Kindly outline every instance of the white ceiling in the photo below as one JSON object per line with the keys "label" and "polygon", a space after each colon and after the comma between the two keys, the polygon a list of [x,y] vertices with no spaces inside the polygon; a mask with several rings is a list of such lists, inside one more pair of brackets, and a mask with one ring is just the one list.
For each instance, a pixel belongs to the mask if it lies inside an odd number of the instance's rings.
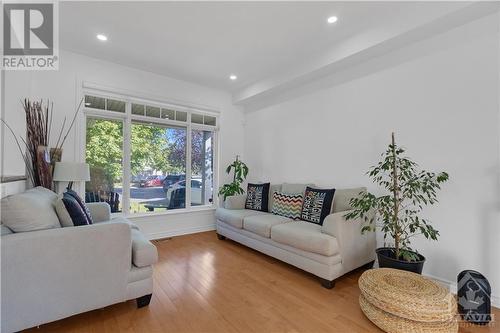
{"label": "white ceiling", "polygon": [[[443,15],[464,5],[465,3],[391,2],[185,2],[60,2],[60,48],[144,70],[230,91],[234,93],[265,79],[280,75],[328,52],[332,47],[363,33],[384,32],[395,24],[409,20],[428,20],[430,16]],[[325,19],[333,15],[339,16],[338,22],[330,26]],[[98,33],[105,33],[109,39],[104,43],[95,39]],[[230,73],[238,74],[238,80],[233,82],[228,79]]]}

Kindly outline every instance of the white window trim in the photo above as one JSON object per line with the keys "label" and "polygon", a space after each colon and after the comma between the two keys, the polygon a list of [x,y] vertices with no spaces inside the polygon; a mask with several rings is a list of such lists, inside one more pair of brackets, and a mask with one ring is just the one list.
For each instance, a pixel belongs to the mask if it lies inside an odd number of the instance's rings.
{"label": "white window trim", "polygon": [[[219,155],[219,111],[207,106],[175,100],[167,100],[154,95],[101,85],[84,81],[80,84],[76,84],[79,88],[77,94],[78,104],[87,95],[121,100],[126,102],[126,108],[125,113],[86,107],[83,103],[81,116],[79,117],[81,125],[74,130],[79,131],[80,162],[85,162],[86,142],[86,123],[88,117],[123,121],[123,147],[122,204],[122,212],[114,214],[131,218],[197,212],[207,210],[213,210],[219,205],[218,191]],[[155,124],[186,128],[186,208],[159,212],[130,213],[130,190],[131,170],[130,166],[131,148],[130,142],[131,136],[131,125],[134,120],[145,121]],[[214,143],[213,148],[213,200],[211,204],[191,207],[191,130],[203,130],[212,131]],[[131,107],[132,103],[144,104],[187,112],[187,122],[136,115],[131,114]],[[216,118],[216,127],[202,124],[191,123],[191,113],[212,116]]]}

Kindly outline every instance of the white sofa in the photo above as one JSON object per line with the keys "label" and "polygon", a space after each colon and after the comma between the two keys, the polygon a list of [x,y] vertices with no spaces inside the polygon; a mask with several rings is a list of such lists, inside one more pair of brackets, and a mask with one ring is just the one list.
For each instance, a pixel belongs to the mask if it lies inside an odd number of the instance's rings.
{"label": "white sofa", "polygon": [[[351,209],[349,203],[350,199],[366,189],[361,187],[354,189],[336,189],[331,211],[321,226],[309,222],[297,221],[269,213],[245,209],[245,195],[232,196],[227,198],[224,208],[218,208],[216,212],[216,228],[219,239],[228,238],[320,277],[321,283],[325,288],[333,288],[336,279],[348,272],[365,265],[372,266],[375,259],[375,252],[376,242],[374,233],[361,233],[362,220],[345,221],[344,215]],[[293,194],[298,193],[303,193],[307,184],[289,184],[285,183],[281,185],[271,185],[269,197],[269,212],[272,212],[272,193],[276,191]]]}
{"label": "white sofa", "polygon": [[148,241],[135,225],[123,218],[111,218],[109,205],[105,203],[93,203],[88,206],[95,224],[75,227],[56,227],[44,230],[14,233],[2,224],[1,249],[1,332],[13,332],[32,327],[91,310],[132,299],[137,299],[137,307],[149,305],[153,287],[152,266],[157,260],[158,256],[156,247]]}

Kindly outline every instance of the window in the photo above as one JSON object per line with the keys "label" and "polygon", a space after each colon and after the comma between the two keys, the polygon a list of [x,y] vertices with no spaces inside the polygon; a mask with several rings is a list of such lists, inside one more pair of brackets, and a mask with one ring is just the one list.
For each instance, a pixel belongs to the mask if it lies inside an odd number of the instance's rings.
{"label": "window", "polygon": [[[207,205],[212,203],[213,199],[213,132],[202,130],[192,130],[191,135],[192,135],[191,144],[192,148],[191,153],[192,154],[191,161],[192,182],[191,183],[191,206],[202,205]],[[196,186],[192,186],[194,181]]]}
{"label": "window", "polygon": [[105,109],[105,99],[100,97],[91,96],[87,95],[86,97],[85,95],[85,106],[90,108],[101,109]]}
{"label": "window", "polygon": [[146,107],[146,116],[157,118],[160,118],[160,109],[159,107],[147,106]]}
{"label": "window", "polygon": [[197,114],[193,113],[191,116],[191,122],[197,124],[203,124],[213,126],[217,125],[216,124],[216,117],[207,115]]}
{"label": "window", "polygon": [[87,117],[86,124],[86,161],[90,167],[90,175],[91,181],[86,183],[85,192],[86,202],[95,202],[104,201],[109,203],[113,213],[122,211],[122,207],[120,199],[122,195],[123,166],[123,121],[109,120]]}
{"label": "window", "polygon": [[[185,175],[186,165],[186,128],[179,128],[149,123],[133,121],[131,128],[131,175],[130,198],[130,213],[157,211],[164,211],[170,209],[185,208],[184,194],[180,193],[178,179],[171,176]],[[168,175],[170,182],[166,182]]]}
{"label": "window", "polygon": [[91,170],[91,181],[86,183],[86,201],[106,201],[114,205],[113,212],[123,212],[127,214],[159,212],[178,209],[189,209],[196,206],[210,206],[214,204],[215,145],[217,117],[209,114],[193,113],[188,110],[178,110],[174,107],[144,102],[136,103],[126,96],[109,98],[85,95],[86,139],[85,154]]}
{"label": "window", "polygon": [[132,114],[137,115],[145,116],[145,106],[140,104],[136,104],[132,103]]}
{"label": "window", "polygon": [[110,111],[120,112],[124,113],[125,111],[125,107],[126,103],[123,101],[115,100],[111,99],[107,99],[106,102],[106,109]]}
{"label": "window", "polygon": [[111,111],[125,113],[125,108],[126,104],[125,101],[108,98],[86,95],[85,98],[85,106],[88,108],[98,109]]}

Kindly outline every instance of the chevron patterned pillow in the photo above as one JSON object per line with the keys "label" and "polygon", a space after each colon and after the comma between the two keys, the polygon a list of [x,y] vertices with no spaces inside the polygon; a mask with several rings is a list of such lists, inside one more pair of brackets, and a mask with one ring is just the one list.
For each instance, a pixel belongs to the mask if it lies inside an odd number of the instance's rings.
{"label": "chevron patterned pillow", "polygon": [[272,213],[276,215],[287,217],[293,219],[300,219],[301,214],[301,210],[303,202],[303,196],[300,194],[286,194],[278,192],[273,192],[273,204]]}

